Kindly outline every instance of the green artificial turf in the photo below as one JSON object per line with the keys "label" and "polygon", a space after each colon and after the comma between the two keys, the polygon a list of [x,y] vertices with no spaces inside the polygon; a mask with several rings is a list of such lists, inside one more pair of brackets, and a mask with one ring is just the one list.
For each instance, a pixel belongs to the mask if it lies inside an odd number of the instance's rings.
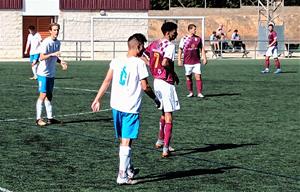
{"label": "green artificial turf", "polygon": [[35,105],[37,97],[37,83],[29,79],[31,72],[29,63],[19,62],[0,62],[0,191],[6,189],[16,192],[25,192],[34,191],[38,192],[59,191],[93,192],[102,191],[180,191],[300,191],[300,156],[299,151],[300,145],[300,60],[282,60],[283,74],[260,74],[264,60],[209,60],[209,64],[203,68],[203,78],[205,99],[186,98],[187,93],[183,68],[176,67],[181,82],[176,89],[180,100],[181,110],[174,113],[174,121],[172,145],[176,150],[169,159],[161,159],[161,151],[154,149],[158,129],[159,111],[154,107],[154,103],[145,94],[142,107],[140,137],[133,145],[133,164],[141,170],[137,178],[139,183],[133,186],[117,186],[116,181],[118,166],[118,144],[114,137],[112,118],[109,103],[109,93],[104,96],[102,107],[103,111],[91,114],[90,106],[107,71],[109,62],[70,62],[68,72],[58,70],[55,85],[53,104],[55,117],[64,121],[64,125],[52,125],[42,128],[35,126]]}

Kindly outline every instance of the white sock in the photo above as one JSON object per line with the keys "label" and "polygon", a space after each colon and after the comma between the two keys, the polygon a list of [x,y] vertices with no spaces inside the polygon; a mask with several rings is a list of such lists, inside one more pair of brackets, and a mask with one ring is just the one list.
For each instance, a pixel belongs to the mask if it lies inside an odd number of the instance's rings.
{"label": "white sock", "polygon": [[119,155],[120,160],[119,165],[119,176],[122,177],[126,177],[126,172],[128,165],[129,167],[130,161],[130,156],[131,148],[128,146],[120,146]]}
{"label": "white sock", "polygon": [[36,120],[41,119],[42,112],[43,106],[43,100],[38,99],[36,105],[36,119],[38,119]]}
{"label": "white sock", "polygon": [[36,63],[33,67],[32,65],[32,70],[34,77],[37,77],[36,70],[37,72],[37,65]]}
{"label": "white sock", "polygon": [[131,148],[130,148],[128,156],[129,158],[129,162],[127,168],[128,169],[132,169],[133,167],[132,160],[131,156],[132,156]]}
{"label": "white sock", "polygon": [[52,105],[50,101],[46,99],[44,103],[45,103],[45,105],[47,116],[48,119],[52,119],[53,118],[52,111]]}

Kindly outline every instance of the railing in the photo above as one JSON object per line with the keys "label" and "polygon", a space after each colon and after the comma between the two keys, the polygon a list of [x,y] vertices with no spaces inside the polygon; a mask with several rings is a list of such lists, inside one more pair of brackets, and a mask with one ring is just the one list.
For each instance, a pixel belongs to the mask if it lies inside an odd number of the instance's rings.
{"label": "railing", "polygon": [[[91,59],[90,40],[62,40],[62,56],[66,58],[72,58],[76,60],[76,61],[84,59]],[[95,49],[94,53],[111,53],[113,58],[115,58],[117,53],[123,53],[127,52],[127,41],[108,41],[96,40],[95,43],[95,48],[101,47],[101,49]],[[251,54],[253,59],[256,59],[259,52],[262,56],[264,54],[267,48],[267,41],[247,40],[242,40],[246,45],[247,49]],[[288,40],[284,41],[278,41],[279,45],[282,44],[279,48],[278,52],[282,54],[283,53],[287,58],[291,57],[291,52],[300,52],[292,48],[290,45],[300,44],[300,40]],[[209,40],[205,40],[205,48],[207,52],[212,52]],[[223,47],[220,43],[220,58],[224,58],[224,56],[228,53],[224,53],[225,49]],[[266,45],[264,49],[258,49],[258,43],[265,43]],[[175,42],[177,50],[178,48],[178,43],[180,42]],[[228,44],[231,45],[231,40],[227,40]],[[236,53],[234,52],[228,52],[230,53]],[[119,44],[122,46],[117,46]],[[119,48],[122,47],[122,49]]]}

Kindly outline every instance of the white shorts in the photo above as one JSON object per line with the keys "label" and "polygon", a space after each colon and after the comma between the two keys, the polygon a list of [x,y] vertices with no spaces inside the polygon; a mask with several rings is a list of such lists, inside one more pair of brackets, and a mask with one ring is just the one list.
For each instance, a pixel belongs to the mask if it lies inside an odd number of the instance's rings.
{"label": "white shorts", "polygon": [[278,58],[278,50],[277,46],[271,46],[273,47],[269,47],[266,53],[266,56],[270,57],[271,56],[274,58]]}
{"label": "white shorts", "polygon": [[201,64],[200,63],[196,64],[190,65],[192,64],[186,64],[184,65],[185,69],[185,75],[191,75],[192,73],[197,74],[201,74]]}
{"label": "white shorts", "polygon": [[178,99],[178,97],[176,91],[175,86],[168,83],[160,79],[154,79],[154,87],[155,93],[157,97],[160,101],[162,105],[162,110],[163,108],[164,112],[172,112],[180,109],[180,105]]}

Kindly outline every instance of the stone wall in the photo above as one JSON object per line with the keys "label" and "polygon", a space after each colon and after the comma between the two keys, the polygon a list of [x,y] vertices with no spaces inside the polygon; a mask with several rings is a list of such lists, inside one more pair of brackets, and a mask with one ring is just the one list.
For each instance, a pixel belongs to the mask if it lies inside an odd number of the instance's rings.
{"label": "stone wall", "polygon": [[[149,16],[206,16],[206,22],[205,36],[207,40],[211,33],[218,28],[219,24],[224,24],[226,30],[232,30],[229,32],[231,34],[234,29],[238,29],[240,34],[244,39],[257,40],[258,22],[258,12],[257,7],[248,7],[247,6],[237,9],[232,9],[210,8],[206,9],[202,8],[172,8],[168,11],[155,11],[153,10],[149,11]],[[290,40],[300,40],[298,33],[300,29],[299,21],[300,19],[300,7],[282,7],[280,14],[281,20],[277,22],[280,26],[284,21],[285,29],[285,39]],[[186,31],[187,22],[188,23],[192,21],[185,21],[186,24],[182,27],[179,28],[179,36],[182,36]],[[156,30],[149,31],[149,35],[158,33],[159,29],[159,26],[153,27],[151,28]],[[201,31],[201,26],[199,26],[199,31]]]}
{"label": "stone wall", "polygon": [[22,18],[21,11],[9,10],[1,10],[0,13],[0,24],[1,28],[0,33],[0,58],[13,59],[21,58],[22,56]]}

